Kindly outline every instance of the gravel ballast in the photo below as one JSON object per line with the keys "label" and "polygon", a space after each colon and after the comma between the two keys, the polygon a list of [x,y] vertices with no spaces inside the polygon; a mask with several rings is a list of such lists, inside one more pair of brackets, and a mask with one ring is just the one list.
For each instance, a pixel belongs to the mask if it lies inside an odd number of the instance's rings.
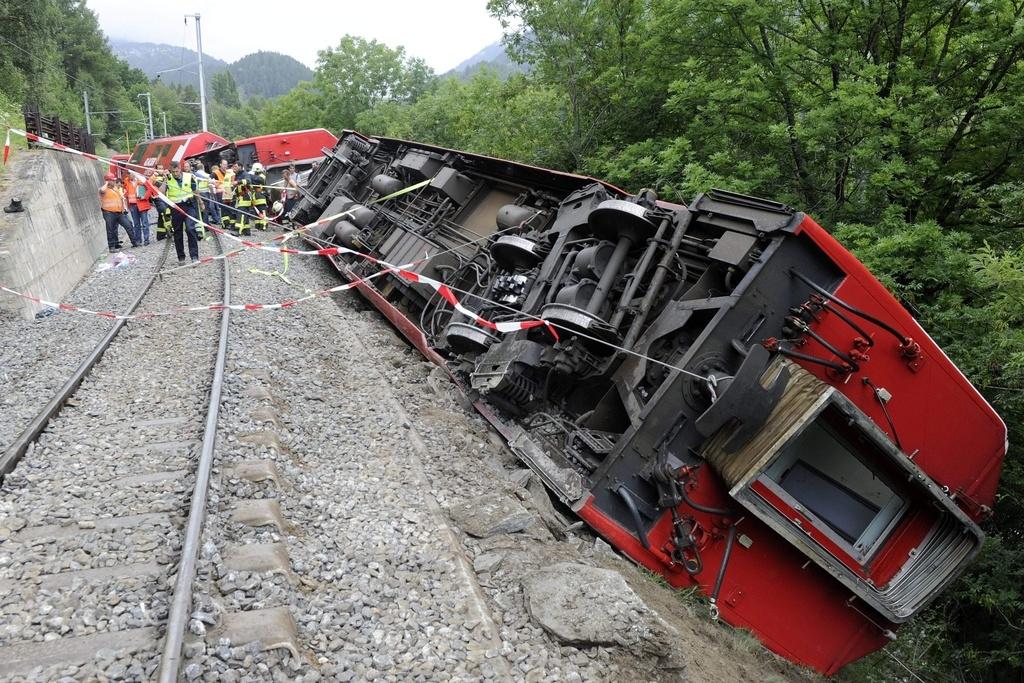
{"label": "gravel ballast", "polygon": [[[157,666],[160,627],[167,614],[168,588],[179,557],[181,531],[191,491],[192,472],[205,417],[220,315],[212,312],[164,317],[127,323],[90,374],[0,487],[0,673],[5,680],[149,680]],[[70,301],[104,310],[116,309],[135,296],[155,264],[163,244],[139,249],[140,260],[129,269],[105,272],[87,281]],[[164,311],[186,303],[217,301],[222,297],[221,266],[183,270],[155,282],[138,311]],[[90,327],[86,317],[64,313],[29,324],[22,345],[46,346],[53,357],[87,353],[83,339],[102,336],[107,324]],[[79,644],[110,633],[109,645],[72,664]],[[41,665],[17,661],[16,654],[35,643],[48,643]],[[20,389],[41,405],[64,378],[54,378],[53,382]],[[66,660],[59,665],[46,665],[47,657]],[[215,251],[213,242],[204,242],[203,251]]]}
{"label": "gravel ballast", "polygon": [[[691,625],[692,616],[672,591],[662,589],[584,530],[566,532],[547,500],[541,505],[528,475],[480,417],[466,410],[446,377],[398,338],[388,322],[353,292],[286,310],[246,313],[233,317],[216,471],[194,601],[193,633],[201,634],[185,653],[188,680],[387,680],[688,680],[695,670],[707,681],[764,680],[766,672],[788,671],[771,657],[733,651],[718,624]],[[632,647],[560,642],[531,616],[524,595],[523,580],[541,570],[567,561],[619,571],[636,593],[629,600],[610,599],[617,625],[641,631],[660,615],[665,625],[653,638],[626,640]],[[249,272],[249,267],[272,273],[282,267],[276,255],[251,253],[231,264],[234,288],[252,302],[276,302],[337,283],[337,275],[323,259],[292,258],[285,280]],[[285,647],[268,650],[218,636],[237,613],[286,606],[296,623],[295,656]],[[228,568],[227,557],[241,545],[274,543],[285,545],[290,569],[284,573],[251,572]],[[233,519],[238,508],[261,498],[278,501],[284,526],[248,526]],[[459,529],[459,509],[496,495],[485,524]],[[273,463],[276,480],[253,481],[237,473],[255,462]],[[695,645],[711,649],[718,662],[693,663]],[[638,610],[633,600],[648,600],[648,606]]]}
{"label": "gravel ballast", "polygon": [[[20,433],[47,401],[66,380],[113,324],[107,319],[62,311],[29,321],[9,312],[0,310],[0,433],[0,451],[4,450]],[[65,298],[65,302],[94,310],[112,310],[120,312],[132,301],[156,267],[164,248],[164,242],[121,252],[135,260],[128,265],[97,272],[96,268],[102,264],[111,263],[113,255],[105,255],[98,259],[92,270]]]}

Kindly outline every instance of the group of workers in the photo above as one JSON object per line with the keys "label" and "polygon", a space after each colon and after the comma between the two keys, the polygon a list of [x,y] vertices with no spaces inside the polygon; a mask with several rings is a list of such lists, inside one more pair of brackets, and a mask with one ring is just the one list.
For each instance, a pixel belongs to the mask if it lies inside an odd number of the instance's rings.
{"label": "group of workers", "polygon": [[[118,238],[118,226],[125,228],[133,247],[148,245],[150,241],[149,211],[154,207],[158,213],[155,234],[157,241],[172,235],[179,264],[185,262],[185,237],[187,237],[188,255],[194,263],[199,259],[199,240],[206,235],[203,224],[217,226],[244,235],[255,229],[266,229],[270,218],[267,211],[271,196],[264,167],[258,161],[246,172],[239,163],[230,164],[225,159],[209,170],[198,159],[171,163],[169,171],[162,166],[145,172],[146,182],[141,181],[126,171],[120,176],[108,172],[99,190],[101,209],[104,217],[109,252],[116,252],[122,245]],[[299,196],[293,167],[284,171],[280,195],[284,204],[274,206],[277,216],[287,212]]]}

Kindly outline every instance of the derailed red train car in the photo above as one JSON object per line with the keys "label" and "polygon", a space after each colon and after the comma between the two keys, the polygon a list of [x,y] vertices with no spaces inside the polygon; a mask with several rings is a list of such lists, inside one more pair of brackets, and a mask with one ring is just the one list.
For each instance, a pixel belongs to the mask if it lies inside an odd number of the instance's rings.
{"label": "derailed red train car", "polygon": [[[1006,446],[1006,426],[943,352],[872,274],[810,217],[777,203],[715,189],[684,207],[659,201],[651,190],[633,195],[593,179],[416,143],[347,133],[311,178],[293,217],[305,221],[346,212],[309,239],[339,244],[393,264],[416,262],[415,271],[447,283],[469,309],[487,320],[543,320],[558,332],[541,327],[500,335],[475,323],[429,289],[389,273],[358,287],[426,356],[445,366],[482,413],[559,499],[620,550],[678,587],[698,585],[725,621],[752,630],[772,651],[828,674],[878,648],[960,574],[982,546],[980,522],[990,511]],[[355,280],[380,271],[381,264],[347,254],[332,258],[345,277]],[[373,200],[430,181],[385,203]]]}
{"label": "derailed red train car", "polygon": [[232,162],[236,161],[247,169],[257,162],[262,163],[267,173],[269,183],[277,182],[286,168],[293,167],[298,171],[304,171],[320,161],[324,156],[337,142],[337,137],[325,129],[320,128],[271,134],[242,139],[211,149],[202,156],[203,161],[209,164],[217,164],[222,158]]}
{"label": "derailed red train car", "polygon": [[169,168],[170,164],[197,157],[212,150],[230,144],[227,140],[213,133],[212,132],[187,133],[180,135],[146,140],[136,145],[130,157],[130,162],[137,166],[143,166],[154,169],[158,167]]}

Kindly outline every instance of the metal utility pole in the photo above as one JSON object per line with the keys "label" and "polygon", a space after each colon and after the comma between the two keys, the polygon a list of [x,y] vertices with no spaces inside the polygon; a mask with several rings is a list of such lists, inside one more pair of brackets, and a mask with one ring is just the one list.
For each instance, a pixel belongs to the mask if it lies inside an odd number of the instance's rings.
{"label": "metal utility pole", "polygon": [[165,138],[168,136],[167,127],[167,116],[166,112],[162,112],[163,126],[163,135]]}
{"label": "metal utility pole", "polygon": [[86,130],[87,134],[91,135],[91,126],[89,106],[88,92],[83,90],[84,103],[84,107]]}
{"label": "metal utility pole", "polygon": [[148,92],[144,93],[140,93],[137,97],[145,97],[147,101],[148,119],[148,129],[147,136],[149,140],[155,138],[155,132],[153,124],[153,119],[151,103],[151,94]]}
{"label": "metal utility pole", "polygon": [[201,35],[200,14],[198,13],[192,15],[185,15],[186,19],[190,16],[195,19],[197,46],[199,69],[198,73],[199,77],[199,88],[201,115],[201,125],[204,132],[208,130],[207,120],[206,101],[204,82],[203,55]]}

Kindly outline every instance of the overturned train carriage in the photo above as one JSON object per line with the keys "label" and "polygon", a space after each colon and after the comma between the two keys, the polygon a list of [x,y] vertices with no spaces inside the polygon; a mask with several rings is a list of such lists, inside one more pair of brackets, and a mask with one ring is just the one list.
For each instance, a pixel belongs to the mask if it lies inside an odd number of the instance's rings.
{"label": "overturned train carriage", "polygon": [[[543,320],[545,325],[501,334],[453,308],[451,298],[391,272],[359,284],[360,290],[427,356],[445,367],[517,454],[559,498],[612,544],[677,587],[699,585],[726,622],[753,630],[772,650],[827,674],[879,647],[953,580],[979,551],[983,535],[977,523],[989,513],[1006,447],[1006,429],[998,416],[923,330],[864,267],[808,216],[775,202],[714,190],[683,206],[661,202],[650,190],[634,195],[593,179],[425,145],[347,132],[311,178],[293,217],[304,222],[346,213],[312,232],[312,243],[341,245],[446,283],[465,308],[489,322]],[[383,269],[375,261],[347,254],[331,257],[344,277],[357,281]]]}

